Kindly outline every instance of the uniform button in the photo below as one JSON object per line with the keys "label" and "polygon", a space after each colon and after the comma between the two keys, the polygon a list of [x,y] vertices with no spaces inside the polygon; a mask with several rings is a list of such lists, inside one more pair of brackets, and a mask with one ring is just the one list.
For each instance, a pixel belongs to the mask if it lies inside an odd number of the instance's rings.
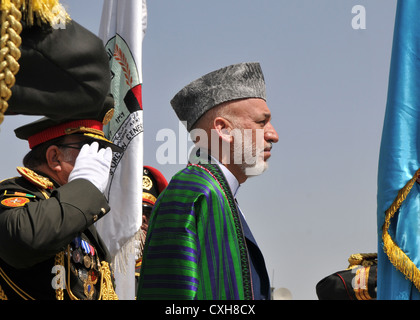
{"label": "uniform button", "polygon": [[106,209],[105,208],[101,208],[101,212],[104,214],[106,214]]}
{"label": "uniform button", "polygon": [[93,221],[96,222],[98,219],[98,215],[94,215],[93,217]]}

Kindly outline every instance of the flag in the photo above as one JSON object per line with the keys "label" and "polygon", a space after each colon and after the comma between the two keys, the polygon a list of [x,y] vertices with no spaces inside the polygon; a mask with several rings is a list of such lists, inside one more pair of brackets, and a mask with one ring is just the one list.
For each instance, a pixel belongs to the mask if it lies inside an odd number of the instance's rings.
{"label": "flag", "polygon": [[112,162],[110,178],[106,195],[112,210],[95,224],[97,229],[108,248],[113,258],[112,264],[115,272],[116,292],[120,299],[127,300],[135,299],[135,267],[136,253],[142,233],[140,229],[142,217],[143,135],[142,80],[142,44],[147,24],[147,17],[146,0],[104,0],[99,36],[104,42],[105,48],[108,54],[111,71],[111,92],[115,100],[115,111],[110,123],[103,129],[109,140],[125,149],[124,154],[114,153]]}
{"label": "flag", "polygon": [[420,234],[419,230],[420,222],[420,185],[416,181],[419,174],[420,160],[420,1],[414,0],[399,0],[397,4],[388,88],[388,94],[380,150],[378,167],[377,214],[378,240],[378,286],[377,299],[420,299]]}

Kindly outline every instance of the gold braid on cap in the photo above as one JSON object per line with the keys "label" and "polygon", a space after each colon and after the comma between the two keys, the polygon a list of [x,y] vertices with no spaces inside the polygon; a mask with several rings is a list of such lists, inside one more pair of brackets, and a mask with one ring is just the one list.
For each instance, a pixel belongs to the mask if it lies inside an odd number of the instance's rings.
{"label": "gold braid on cap", "polygon": [[21,55],[19,48],[21,44],[21,36],[22,26],[21,21],[23,21],[29,26],[47,24],[54,26],[54,24],[67,22],[71,18],[60,4],[58,0],[1,0],[0,7],[0,20],[1,24],[0,31],[0,124],[3,122],[5,113],[8,107],[8,101],[12,94],[11,89],[15,83],[15,77],[20,67],[18,61]]}
{"label": "gold braid on cap", "polygon": [[351,269],[355,267],[361,266],[366,267],[377,264],[377,253],[359,253],[357,254],[352,254],[348,259],[349,264],[348,269]]}

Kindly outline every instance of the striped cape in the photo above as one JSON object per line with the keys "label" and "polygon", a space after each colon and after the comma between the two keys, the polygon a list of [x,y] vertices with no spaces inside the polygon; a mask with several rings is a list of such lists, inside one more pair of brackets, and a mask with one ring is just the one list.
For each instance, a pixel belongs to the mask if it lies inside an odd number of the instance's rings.
{"label": "striped cape", "polygon": [[214,164],[189,164],[186,168],[176,174],[158,200],[155,205],[149,225],[136,299],[185,300],[245,300],[253,298],[251,283],[250,267],[246,245],[238,209],[227,182],[219,167]]}

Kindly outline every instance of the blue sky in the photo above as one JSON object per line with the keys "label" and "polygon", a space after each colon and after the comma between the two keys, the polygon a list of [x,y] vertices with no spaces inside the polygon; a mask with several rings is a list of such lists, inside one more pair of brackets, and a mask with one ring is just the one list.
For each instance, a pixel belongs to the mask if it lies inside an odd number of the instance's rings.
{"label": "blue sky", "polygon": [[[376,252],[376,183],[380,141],[386,100],[396,1],[370,0],[265,0],[253,1],[213,0],[156,0],[148,2],[148,27],[143,44],[144,163],[159,168],[168,179],[185,164],[160,164],[156,158],[156,151],[163,142],[156,139],[159,129],[170,129],[178,132],[179,123],[169,103],[174,94],[186,84],[206,73],[230,64],[247,61],[261,62],[267,85],[267,101],[273,116],[273,124],[279,135],[279,142],[274,146],[269,171],[258,177],[250,179],[241,187],[238,199],[254,234],[266,258],[267,268],[274,287],[284,287],[290,290],[294,299],[316,299],[315,284],[330,273],[347,268],[347,259],[353,253]],[[26,116],[6,117],[0,128],[0,142],[4,151],[0,175],[5,178],[16,175],[16,169],[27,150],[26,142],[16,139],[13,132],[14,128],[30,121]],[[62,2],[68,9],[72,18],[92,31],[98,33],[103,0],[66,0]],[[352,29],[352,7],[362,5],[366,11],[366,29]]]}

